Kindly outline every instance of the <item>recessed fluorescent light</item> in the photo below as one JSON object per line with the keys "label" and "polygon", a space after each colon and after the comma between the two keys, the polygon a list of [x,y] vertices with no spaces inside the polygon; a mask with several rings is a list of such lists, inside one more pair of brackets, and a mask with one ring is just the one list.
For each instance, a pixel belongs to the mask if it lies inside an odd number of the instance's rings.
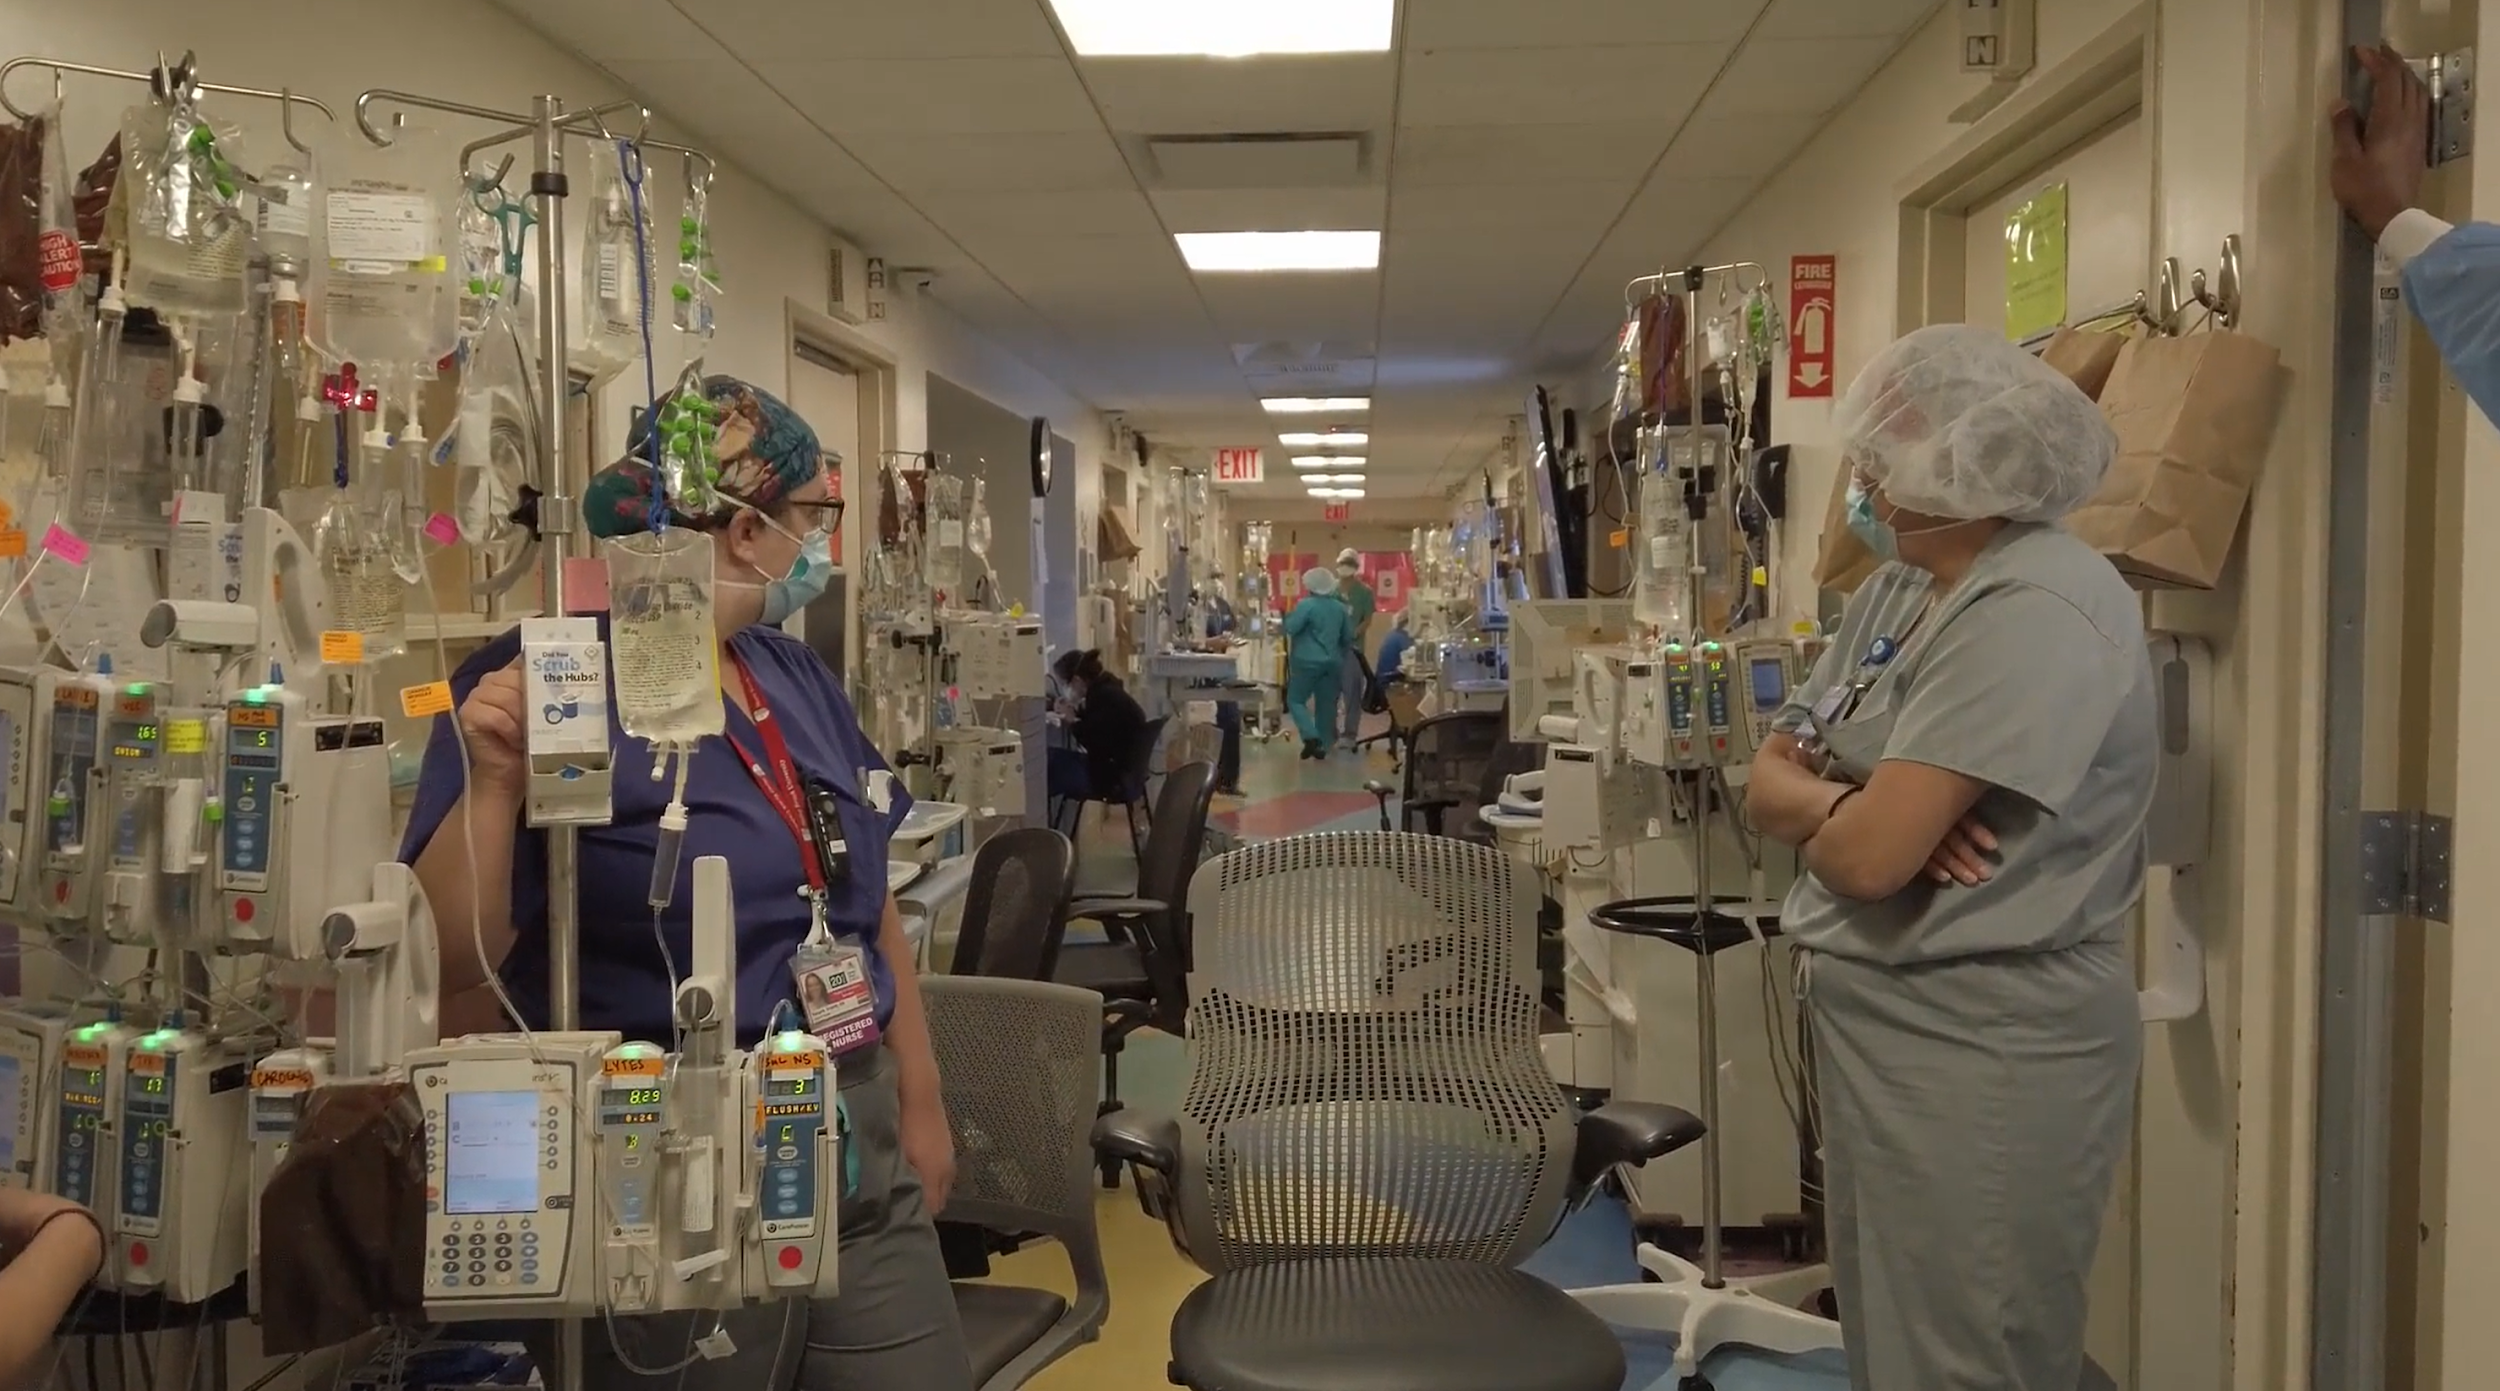
{"label": "recessed fluorescent light", "polygon": [[1341,447],[1358,448],[1368,445],[1368,434],[1363,432],[1304,432],[1279,435],[1280,443],[1289,448],[1336,448]]}
{"label": "recessed fluorescent light", "polygon": [[1325,500],[1353,500],[1365,498],[1365,489],[1359,487],[1337,488],[1323,488],[1308,489],[1308,496],[1314,499]]}
{"label": "recessed fluorescent light", "polygon": [[1342,468],[1362,468],[1367,466],[1367,458],[1363,456],[1310,455],[1292,457],[1291,465],[1299,470]]}
{"label": "recessed fluorescent light", "polygon": [[1361,484],[1366,481],[1362,473],[1333,474],[1315,473],[1301,476],[1305,484],[1323,487],[1334,484]]}
{"label": "recessed fluorescent light", "polygon": [[1190,270],[1203,273],[1371,271],[1379,266],[1379,231],[1301,231],[1297,232],[1200,232],[1175,234],[1175,240]]}
{"label": "recessed fluorescent light", "polygon": [[1263,408],[1271,414],[1367,413],[1369,403],[1368,397],[1315,398],[1311,397],[1279,397],[1262,399]]}
{"label": "recessed fluorescent light", "polygon": [[1393,37],[1394,0],[1052,0],[1052,7],[1076,54],[1086,57],[1135,56],[1248,57],[1252,56],[1390,51]]}

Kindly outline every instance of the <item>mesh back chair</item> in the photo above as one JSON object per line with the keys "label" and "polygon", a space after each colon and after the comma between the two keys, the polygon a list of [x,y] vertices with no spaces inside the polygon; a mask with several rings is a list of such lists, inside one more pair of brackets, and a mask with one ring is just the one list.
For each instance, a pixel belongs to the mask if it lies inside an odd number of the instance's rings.
{"label": "mesh back chair", "polygon": [[1435,714],[1417,725],[1408,741],[1400,784],[1370,779],[1363,786],[1379,800],[1384,831],[1392,828],[1387,805],[1392,794],[1400,799],[1396,830],[1465,836],[1467,824],[1479,821],[1474,810],[1483,804],[1485,773],[1507,738],[1507,717],[1500,711],[1466,710]]}
{"label": "mesh back chair", "polygon": [[958,1282],[953,1290],[980,1391],[1010,1391],[1074,1348],[1095,1338],[1108,1314],[1108,1286],[1096,1229],[1090,1144],[1102,1012],[1100,999],[1088,992],[1045,982],[968,977],[929,977],[923,981],[924,1001],[958,1165],[945,1217],[1001,1234],[1046,1236],[1062,1246],[1074,1274],[1074,1302],[1047,1290]]}
{"label": "mesh back chair", "polygon": [[1614,1166],[1661,1156],[1699,1137],[1700,1122],[1675,1108],[1614,1103],[1577,1116],[1539,1055],[1534,940],[1537,888],[1504,854],[1442,837],[1369,832],[1304,836],[1247,847],[1207,863],[1188,896],[1197,953],[1191,974],[1190,1081],[1177,1118],[1115,1111],[1096,1126],[1096,1145],[1137,1170],[1140,1194],[1189,1257],[1215,1277],[1187,1296],[1172,1326],[1171,1380],[1202,1391],[1326,1391],[1365,1386],[1432,1386],[1438,1391],[1618,1391],[1624,1354],[1606,1325],[1556,1288],[1511,1268],[1548,1239],[1570,1196]]}
{"label": "mesh back chair", "polygon": [[1074,880],[1074,850],[1068,838],[1047,827],[1026,827],[1002,832],[982,844],[973,858],[951,970],[955,974],[1038,980],[1051,979],[1061,947]]}
{"label": "mesh back chair", "polygon": [[1121,807],[1126,813],[1133,852],[1142,856],[1143,850],[1138,814],[1145,807],[1153,760],[1168,721],[1168,715],[1150,718],[1140,731],[1136,743],[1121,756],[1117,787],[1091,789],[1084,798],[1060,798],[1050,810],[1051,826],[1060,827],[1063,811],[1068,819],[1064,832],[1074,839],[1080,827],[1083,805],[1092,802]]}
{"label": "mesh back chair", "polygon": [[[1149,1025],[1177,1035],[1187,1028],[1190,930],[1184,897],[1199,864],[1213,792],[1213,765],[1202,761],[1187,764],[1165,777],[1141,862],[1136,897],[1080,900],[1070,906],[1068,918],[1100,922],[1112,940],[1068,945],[1060,953],[1055,980],[1102,994],[1108,1019],[1102,1041],[1104,1112],[1119,1106],[1118,1062],[1128,1036]],[[1116,1186],[1120,1166],[1107,1162],[1102,1169],[1105,1186]]]}

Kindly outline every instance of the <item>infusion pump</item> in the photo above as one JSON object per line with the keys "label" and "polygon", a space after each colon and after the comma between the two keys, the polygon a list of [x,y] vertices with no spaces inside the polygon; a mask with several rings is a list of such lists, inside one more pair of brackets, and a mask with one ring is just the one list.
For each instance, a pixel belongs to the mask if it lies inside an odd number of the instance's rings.
{"label": "infusion pump", "polygon": [[67,1006],[46,1002],[14,1002],[0,1009],[0,1187],[30,1188],[38,1192],[51,1192],[54,1163],[53,1140],[57,1109],[44,1103],[51,1090],[44,1083],[57,1074],[72,1015]]}
{"label": "infusion pump", "polygon": [[201,1302],[227,1288],[249,1263],[250,1164],[246,1148],[251,1050],[239,1041],[215,1039],[197,1031],[166,1027],[137,1036],[125,1047],[118,1127],[108,1139],[118,1147],[119,1181],[111,1228],[119,1238],[113,1257],[123,1292],[158,1292],[179,1303]]}

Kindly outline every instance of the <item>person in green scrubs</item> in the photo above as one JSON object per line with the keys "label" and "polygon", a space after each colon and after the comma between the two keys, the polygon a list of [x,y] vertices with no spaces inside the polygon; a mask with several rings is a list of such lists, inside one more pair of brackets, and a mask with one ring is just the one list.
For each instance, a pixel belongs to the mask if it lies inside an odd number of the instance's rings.
{"label": "person in green scrubs", "polygon": [[1361,578],[1359,553],[1350,547],[1342,550],[1336,560],[1337,596],[1347,609],[1350,617],[1349,652],[1341,667],[1336,697],[1339,714],[1335,725],[1339,749],[1354,750],[1360,729],[1367,680],[1358,655],[1365,645],[1368,625],[1377,609],[1374,592]]}
{"label": "person in green scrubs", "polygon": [[1286,618],[1284,628],[1289,640],[1286,691],[1287,708],[1303,739],[1302,758],[1323,759],[1334,736],[1335,708],[1353,640],[1351,610],[1336,595],[1338,579],[1329,569],[1315,567],[1304,574],[1305,595]]}

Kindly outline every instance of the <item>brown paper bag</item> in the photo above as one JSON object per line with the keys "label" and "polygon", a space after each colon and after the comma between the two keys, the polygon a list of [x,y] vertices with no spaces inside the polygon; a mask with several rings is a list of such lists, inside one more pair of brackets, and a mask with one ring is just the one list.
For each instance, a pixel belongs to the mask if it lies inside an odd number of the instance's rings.
{"label": "brown paper bag", "polygon": [[2213,332],[2180,337],[2131,340],[2124,345],[2099,402],[2118,437],[2118,455],[2095,498],[2067,519],[2069,530],[2107,556],[2138,587],[2214,588],[2226,564],[2258,469],[2272,441],[2283,383],[2278,350],[2243,333]]}
{"label": "brown paper bag", "polygon": [[2106,331],[2088,331],[2060,326],[2040,352],[2041,360],[2066,376],[2096,402],[2100,399],[2121,351],[2128,340],[2123,334]]}

